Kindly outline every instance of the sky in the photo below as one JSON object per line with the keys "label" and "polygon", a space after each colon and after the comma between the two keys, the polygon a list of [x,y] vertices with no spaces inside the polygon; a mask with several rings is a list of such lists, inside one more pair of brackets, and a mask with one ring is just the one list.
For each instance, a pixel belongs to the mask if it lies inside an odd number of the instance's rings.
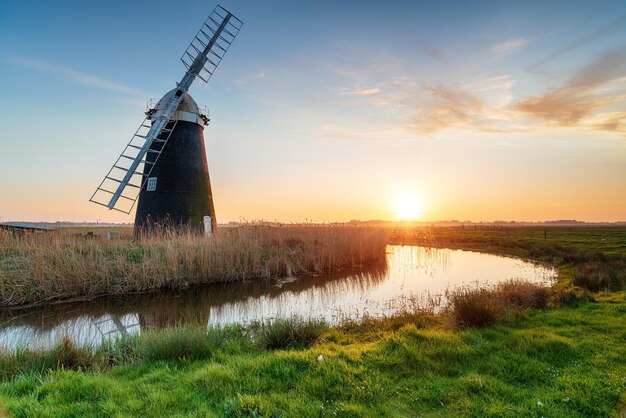
{"label": "sky", "polygon": [[[477,221],[578,219],[588,221],[626,221],[626,1],[386,1],[292,1],[224,0],[221,4],[244,22],[243,28],[208,84],[195,81],[189,93],[210,110],[211,124],[203,131],[218,222],[245,220],[334,221],[412,218],[427,221],[456,219]],[[88,202],[90,196],[143,119],[147,100],[160,97],[174,86],[185,70],[179,58],[216,3],[200,1],[109,1],[101,2],[4,0],[0,9],[0,220],[132,222],[135,218]]]}

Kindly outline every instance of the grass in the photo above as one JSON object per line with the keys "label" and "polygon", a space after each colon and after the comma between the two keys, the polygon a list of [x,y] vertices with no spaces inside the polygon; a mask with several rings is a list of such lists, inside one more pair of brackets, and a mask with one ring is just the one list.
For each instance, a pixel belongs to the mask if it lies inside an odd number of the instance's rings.
{"label": "grass", "polygon": [[322,333],[328,329],[328,325],[323,320],[309,319],[301,319],[297,320],[291,319],[280,318],[275,320],[259,322],[252,324],[250,330],[252,337],[256,344],[265,349],[270,350],[285,349],[310,346],[319,338]]}
{"label": "grass", "polygon": [[14,353],[0,353],[0,379],[5,380],[17,375],[29,373],[43,373],[49,370],[64,369],[83,369],[92,368],[102,360],[97,358],[91,350],[84,348],[77,348],[69,338],[63,338],[59,344],[50,350],[42,351],[32,351],[28,349],[21,349]]}
{"label": "grass", "polygon": [[459,328],[476,327],[483,327],[492,324],[504,314],[504,306],[501,299],[497,297],[492,289],[486,288],[476,288],[462,287],[452,290],[448,295],[452,317],[455,323]]}
{"label": "grass", "polygon": [[0,381],[12,380],[16,376],[36,373],[40,374],[52,370],[104,371],[121,364],[136,364],[163,361],[185,361],[205,359],[213,359],[217,353],[237,353],[255,350],[272,350],[310,347],[329,327],[323,320],[293,318],[253,323],[246,327],[237,324],[222,326],[178,325],[156,330],[145,331],[138,335],[131,335],[113,340],[108,340],[98,347],[76,347],[69,338],[63,338],[56,346],[49,350],[30,350],[26,348],[13,352],[0,352]]}
{"label": "grass", "polygon": [[449,303],[448,309],[452,319],[458,328],[483,327],[495,322],[506,313],[519,313],[529,308],[546,308],[551,300],[557,303],[561,303],[561,298],[551,289],[539,284],[513,279],[494,286],[476,287],[470,287],[466,286],[452,289],[447,292]]}
{"label": "grass", "polygon": [[[323,319],[293,317],[252,322],[248,325],[207,326],[198,324],[181,324],[160,329],[144,330],[139,335],[126,335],[115,340],[105,340],[97,347],[76,347],[70,339],[66,337],[50,350],[31,350],[26,348],[13,352],[0,353],[0,380],[9,380],[18,375],[60,369],[85,370],[105,370],[113,365],[170,360],[187,360],[212,359],[216,352],[223,350],[236,352],[254,347],[264,350],[279,350],[310,347],[319,340],[320,336],[331,328]],[[550,293],[548,289],[535,284],[518,281],[509,281],[494,287],[462,288],[452,290],[448,296],[448,305],[443,307],[441,298],[432,299],[428,302],[403,303],[403,309],[393,316],[380,319],[366,316],[356,319],[347,319],[337,327],[348,333],[364,334],[380,328],[381,322],[386,330],[398,330],[408,323],[419,324],[454,324],[460,329],[471,327],[482,327],[493,323],[507,313],[519,314],[536,302],[536,293],[546,295],[539,307],[545,307]]]}
{"label": "grass", "polygon": [[234,326],[211,328],[189,326],[142,333],[93,350],[78,349],[65,342],[50,352],[1,353],[0,413],[22,416],[274,416],[342,416],[349,417],[408,416],[560,417],[623,416],[626,411],[626,293],[623,282],[626,229],[553,228],[544,233],[540,228],[511,228],[492,230],[439,228],[391,231],[391,243],[425,244],[506,254],[552,263],[559,268],[560,282],[552,289],[513,280],[491,288],[455,290],[448,309],[433,311],[426,303],[390,318],[353,321],[331,328],[320,322],[299,320],[265,322],[248,327]]}
{"label": "grass", "polygon": [[587,253],[600,253],[608,256],[626,254],[626,227],[620,226],[538,227],[539,226],[521,227],[491,226],[481,225],[474,226],[469,225],[464,227],[441,227],[397,228],[393,230],[392,241],[409,243],[418,241],[432,245],[461,246],[466,249],[488,249],[509,254],[523,256],[531,252],[538,258],[549,259],[565,250]]}
{"label": "grass", "polygon": [[[214,331],[226,337],[217,339],[211,332],[169,330],[163,339],[153,335],[141,336],[126,344],[133,347],[132,358],[111,369],[36,371],[20,374],[0,384],[1,403],[7,412],[16,416],[153,416],[171,415],[200,416],[366,416],[526,416],[577,417],[617,415],[616,408],[626,390],[626,330],[622,324],[626,308],[626,292],[606,297],[602,303],[584,302],[579,305],[543,310],[530,309],[517,316],[503,316],[491,327],[454,330],[441,318],[432,318],[427,326],[407,320],[398,328],[390,319],[370,322],[360,327],[325,329],[312,346],[274,350],[253,343],[236,327]],[[181,350],[162,340],[175,341],[180,338],[189,350]]]}
{"label": "grass", "polygon": [[545,308],[548,304],[552,296],[552,292],[546,287],[536,284],[513,279],[502,283],[497,286],[497,294],[503,301],[505,305],[518,309],[534,308],[538,309]]}
{"label": "grass", "polygon": [[235,229],[224,229],[209,239],[189,234],[181,234],[175,237],[162,237],[135,242],[128,236],[121,239],[109,240],[87,237],[66,231],[50,234],[37,234],[16,238],[0,230],[0,306],[33,304],[80,297],[87,298],[105,295],[113,295],[167,288],[177,289],[200,284],[241,281],[293,275],[330,274],[338,269],[358,267],[369,264],[385,264],[385,231],[368,228],[295,226],[274,228],[249,226]]}

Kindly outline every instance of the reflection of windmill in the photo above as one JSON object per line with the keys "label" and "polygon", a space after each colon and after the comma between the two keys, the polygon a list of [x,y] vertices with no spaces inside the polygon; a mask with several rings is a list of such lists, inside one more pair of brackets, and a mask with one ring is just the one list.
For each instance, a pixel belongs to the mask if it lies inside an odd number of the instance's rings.
{"label": "reflection of windmill", "polygon": [[92,319],[93,323],[103,339],[107,339],[113,336],[127,336],[130,328],[141,327],[139,322],[128,324],[124,324],[120,318],[120,316],[115,314],[109,314],[97,320],[93,320]]}
{"label": "reflection of windmill", "polygon": [[146,112],[146,117],[122,153],[92,196],[91,201],[128,214],[139,199],[135,221],[135,235],[146,229],[150,229],[154,224],[183,225],[210,234],[216,225],[216,221],[203,136],[203,130],[209,119],[187,92],[196,77],[208,81],[243,25],[239,19],[220,6],[216,6],[181,58],[187,70],[177,87],[164,95],[160,101]]}
{"label": "reflection of windmill", "polygon": [[252,281],[231,286],[213,285],[178,291],[127,295],[119,298],[108,298],[0,312],[0,346],[7,348],[27,345],[32,346],[49,346],[58,342],[63,335],[69,335],[76,343],[98,345],[102,340],[140,332],[150,329],[185,324],[194,324],[204,326],[217,323],[242,322],[252,319],[260,319],[258,313],[268,312],[268,306],[280,307],[283,298],[300,294],[317,296],[323,299],[353,291],[365,290],[378,286],[386,279],[387,264],[371,266],[364,270],[337,272],[332,275],[287,283],[280,289],[274,282],[262,281]]}

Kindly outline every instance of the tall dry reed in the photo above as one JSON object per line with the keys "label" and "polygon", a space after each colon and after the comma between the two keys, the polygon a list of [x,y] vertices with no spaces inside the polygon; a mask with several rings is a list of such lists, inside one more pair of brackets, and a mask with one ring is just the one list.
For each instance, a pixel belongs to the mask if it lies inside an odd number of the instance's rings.
{"label": "tall dry reed", "polygon": [[70,298],[122,294],[162,288],[181,288],[198,284],[241,281],[290,275],[329,273],[339,269],[384,262],[386,237],[384,231],[378,229],[335,226],[290,226],[280,227],[247,226],[239,228],[223,228],[210,238],[200,237],[191,233],[161,236],[134,242],[128,237],[112,240],[80,236],[61,232],[16,238],[7,233],[0,232],[0,306],[21,305]]}

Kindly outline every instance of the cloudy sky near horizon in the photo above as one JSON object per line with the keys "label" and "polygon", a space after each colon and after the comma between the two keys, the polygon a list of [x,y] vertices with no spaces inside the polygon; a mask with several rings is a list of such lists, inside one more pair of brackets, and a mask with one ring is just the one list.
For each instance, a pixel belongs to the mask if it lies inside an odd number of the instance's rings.
{"label": "cloudy sky near horizon", "polygon": [[[222,3],[246,24],[208,85],[196,80],[190,91],[196,101],[209,106],[212,122],[204,131],[218,220],[338,221],[353,219],[397,219],[399,200],[417,200],[421,219],[520,220],[574,219],[593,221],[626,220],[626,3],[622,1],[436,2],[392,1],[279,1],[227,0]],[[132,221],[133,217],[119,214],[88,202],[90,195],[143,118],[147,98],[159,98],[183,76],[184,68],[178,59],[215,4],[200,1],[54,2],[8,0],[0,9],[0,220],[71,220]]]}

